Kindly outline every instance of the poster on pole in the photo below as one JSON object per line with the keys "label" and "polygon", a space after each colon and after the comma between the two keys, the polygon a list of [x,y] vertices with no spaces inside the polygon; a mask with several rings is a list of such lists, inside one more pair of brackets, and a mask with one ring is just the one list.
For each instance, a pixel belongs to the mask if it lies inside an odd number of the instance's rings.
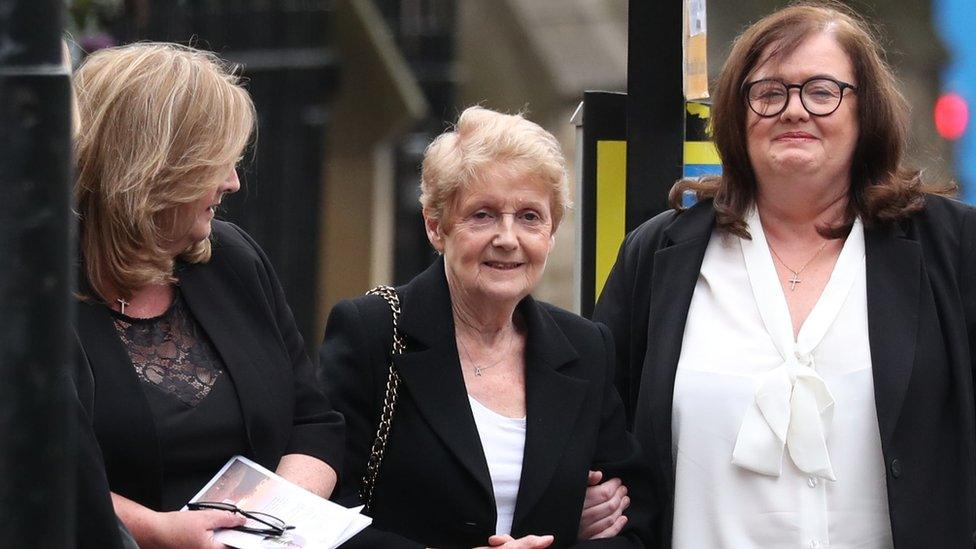
{"label": "poster on pole", "polygon": [[683,86],[685,100],[699,100],[708,99],[707,33],[706,0],[684,0],[683,21]]}

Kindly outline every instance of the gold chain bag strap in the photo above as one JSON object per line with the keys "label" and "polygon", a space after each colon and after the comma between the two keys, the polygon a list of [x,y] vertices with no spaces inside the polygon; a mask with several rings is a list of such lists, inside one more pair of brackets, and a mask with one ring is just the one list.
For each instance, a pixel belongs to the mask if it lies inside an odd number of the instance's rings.
{"label": "gold chain bag strap", "polygon": [[380,285],[368,291],[365,295],[376,295],[382,297],[388,304],[392,312],[392,325],[393,329],[392,346],[389,368],[389,373],[386,385],[381,417],[371,449],[369,458],[362,482],[360,496],[367,512],[371,510],[374,489],[382,460],[385,452],[395,409],[400,378],[394,367],[393,357],[404,353],[405,347],[404,341],[399,331],[399,322],[401,314],[400,301],[396,290],[391,286]]}

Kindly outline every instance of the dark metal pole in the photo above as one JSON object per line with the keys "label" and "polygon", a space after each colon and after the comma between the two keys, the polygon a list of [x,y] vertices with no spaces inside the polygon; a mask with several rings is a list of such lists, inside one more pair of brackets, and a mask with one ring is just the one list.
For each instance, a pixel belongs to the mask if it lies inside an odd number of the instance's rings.
{"label": "dark metal pole", "polygon": [[[592,315],[594,306],[607,275],[617,256],[617,251],[626,231],[626,204],[624,213],[618,208],[620,202],[602,201],[598,197],[611,193],[617,194],[619,189],[627,193],[626,175],[621,182],[612,177],[599,177],[601,168],[618,162],[617,155],[604,148],[604,154],[600,153],[601,144],[605,147],[610,143],[626,144],[627,121],[626,114],[628,94],[611,92],[586,91],[582,105],[582,136],[576,147],[582,147],[581,178],[578,197],[580,264],[579,313],[588,319]],[[622,224],[614,222],[623,218]]]}
{"label": "dark metal pole", "polygon": [[74,544],[73,516],[74,490],[73,432],[69,424],[67,404],[59,387],[69,359],[68,347],[71,276],[69,261],[71,229],[70,204],[70,89],[68,73],[61,65],[62,0],[0,0],[0,320],[0,486],[0,547],[68,547]]}
{"label": "dark metal pole", "polygon": [[684,102],[682,85],[682,0],[630,0],[629,5],[627,137],[627,212],[626,227],[628,231],[667,207],[667,192],[682,173],[684,129]]}

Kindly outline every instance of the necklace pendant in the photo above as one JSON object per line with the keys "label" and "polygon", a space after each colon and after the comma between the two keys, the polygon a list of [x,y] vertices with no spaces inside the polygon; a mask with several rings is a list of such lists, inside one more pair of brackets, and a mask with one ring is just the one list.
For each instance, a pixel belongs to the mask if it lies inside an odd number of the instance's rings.
{"label": "necklace pendant", "polygon": [[476,376],[481,377],[482,375],[482,370],[480,367],[476,366],[475,367],[475,372]]}
{"label": "necklace pendant", "polygon": [[797,273],[794,272],[792,277],[791,278],[788,282],[790,283],[790,289],[791,291],[795,291],[796,287],[796,285],[802,282]]}

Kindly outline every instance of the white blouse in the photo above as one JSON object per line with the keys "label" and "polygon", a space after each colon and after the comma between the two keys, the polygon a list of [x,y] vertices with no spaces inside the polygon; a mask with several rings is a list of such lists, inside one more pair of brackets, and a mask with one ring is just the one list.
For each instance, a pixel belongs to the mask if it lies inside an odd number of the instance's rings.
{"label": "white blouse", "polygon": [[482,404],[468,394],[471,407],[487,463],[494,493],[497,514],[495,534],[510,535],[513,522],[515,506],[521,477],[526,427],[526,418],[511,418],[501,415]]}
{"label": "white blouse", "polygon": [[672,427],[675,486],[673,541],[674,548],[892,548],[883,459],[875,402],[868,334],[863,225],[856,221],[823,292],[794,340],[791,315],[755,208],[746,220],[752,240],[713,233],[707,248],[690,307],[674,386]]}

